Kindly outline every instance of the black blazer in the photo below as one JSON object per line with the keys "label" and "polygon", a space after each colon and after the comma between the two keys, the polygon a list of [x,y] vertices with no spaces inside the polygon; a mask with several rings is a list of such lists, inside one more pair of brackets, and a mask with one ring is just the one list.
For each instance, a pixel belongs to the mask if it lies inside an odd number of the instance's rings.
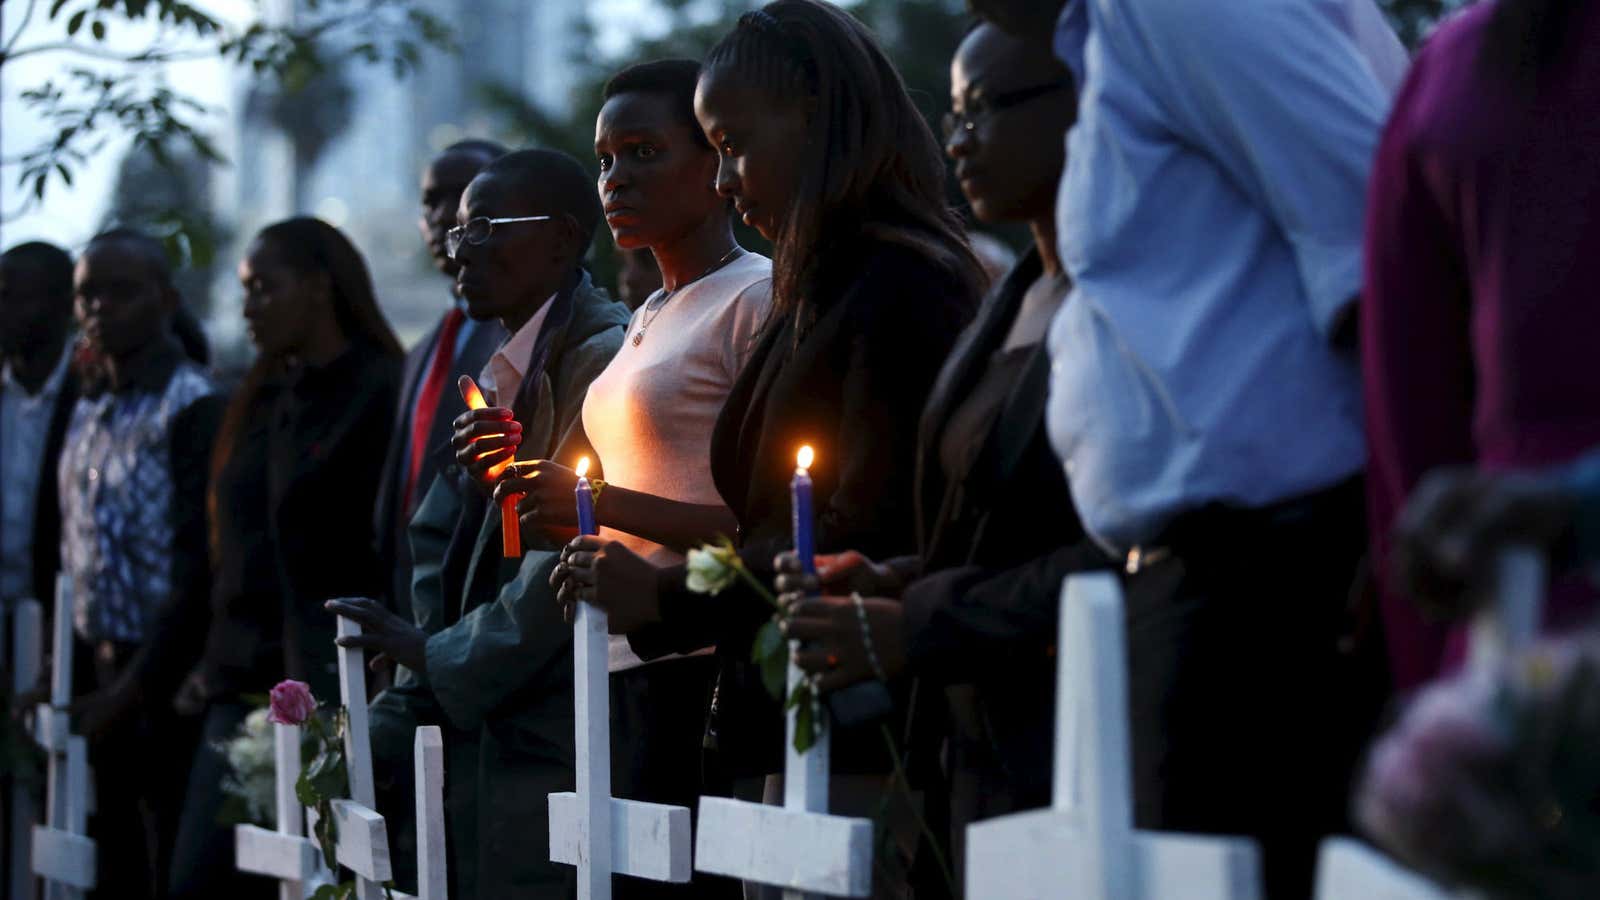
{"label": "black blazer", "polygon": [[399,384],[400,360],[359,342],[329,364],[263,383],[217,484],[217,537],[211,623],[202,664],[208,690],[214,697],[266,690],[283,676],[307,681],[320,697],[337,691],[334,617],[322,607],[328,598],[380,593],[389,578],[373,550],[371,511],[379,480],[371,462],[384,450]]}
{"label": "black blazer", "polygon": [[1028,286],[1040,275],[1041,264],[1036,251],[1025,256],[989,294],[973,326],[964,333],[940,373],[920,423],[917,470],[922,575],[904,592],[910,671],[932,684],[974,684],[981,719],[1023,807],[1049,803],[1057,620],[1061,579],[1071,571],[1110,567],[1112,561],[1086,536],[1072,503],[1064,471],[1050,445],[1044,419],[1050,363],[1044,343],[1034,350],[991,429],[968,437],[979,445],[969,469],[954,478],[946,477],[939,452],[952,416],[1005,342]]}
{"label": "black blazer", "polygon": [[[39,461],[40,471],[35,502],[32,555],[32,596],[42,603],[47,618],[53,616],[56,577],[60,568],[60,511],[58,466],[72,412],[80,393],[79,380],[69,361],[52,411],[43,454]],[[72,353],[70,342],[63,352]]]}
{"label": "black blazer", "polygon": [[[714,482],[739,522],[741,556],[755,574],[771,584],[773,556],[791,546],[791,484],[798,447],[809,443],[818,453],[813,469],[816,547],[820,553],[856,549],[877,559],[914,553],[916,529],[913,491],[918,417],[943,359],[972,314],[977,299],[958,277],[907,246],[871,239],[851,241],[820,279],[813,322],[791,315],[774,318],[734,386],[716,423],[711,447]],[[782,747],[781,719],[749,661],[753,636],[772,611],[751,592],[731,588],[712,598],[687,592],[682,566],[661,571],[662,622],[629,637],[635,651],[647,659],[715,644],[721,663],[717,724],[722,751],[745,774],[772,771]],[[880,746],[876,725],[862,730],[873,748]]]}
{"label": "black blazer", "polygon": [[400,508],[405,487],[406,463],[410,456],[414,408],[423,375],[436,350],[443,323],[442,315],[439,323],[405,357],[392,432],[389,437],[374,510],[373,532],[380,562],[392,575],[386,603],[403,617],[410,619],[411,556],[406,529],[427,488],[440,471],[438,448],[449,443],[452,421],[467,409],[455,384],[462,373],[476,378],[494,352],[507,339],[504,330],[497,321],[478,321],[453,363],[433,419],[413,495],[407,509]]}

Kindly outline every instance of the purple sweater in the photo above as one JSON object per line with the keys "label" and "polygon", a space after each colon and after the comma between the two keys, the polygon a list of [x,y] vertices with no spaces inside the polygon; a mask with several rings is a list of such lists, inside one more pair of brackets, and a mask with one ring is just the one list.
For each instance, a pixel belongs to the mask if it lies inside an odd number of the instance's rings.
{"label": "purple sweater", "polygon": [[[1590,3],[1570,23],[1573,51],[1541,73],[1537,91],[1520,91],[1477,60],[1496,5],[1485,1],[1444,24],[1420,52],[1401,92],[1381,144],[1371,180],[1366,240],[1366,282],[1361,313],[1374,562],[1386,574],[1389,532],[1408,494],[1427,471],[1441,465],[1475,465],[1492,470],[1562,463],[1600,444],[1600,52],[1600,3]],[[1413,686],[1459,659],[1460,637],[1423,621],[1408,600],[1389,591],[1384,595],[1384,619],[1394,676],[1401,687]],[[1554,585],[1545,627],[1557,629],[1583,618],[1597,597],[1584,585],[1571,581]]]}

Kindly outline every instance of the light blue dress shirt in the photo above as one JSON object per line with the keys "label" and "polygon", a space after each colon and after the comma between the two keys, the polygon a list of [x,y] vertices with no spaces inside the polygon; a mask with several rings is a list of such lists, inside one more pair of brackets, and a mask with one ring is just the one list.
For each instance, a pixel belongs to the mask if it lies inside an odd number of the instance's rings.
{"label": "light blue dress shirt", "polygon": [[1360,377],[1354,353],[1334,348],[1329,337],[1359,291],[1366,181],[1381,126],[1405,68],[1405,52],[1370,0],[1068,0],[1056,34],[1056,50],[1080,81],[1080,117],[1067,139],[1067,165],[1058,200],[1059,246],[1075,286],[1050,328],[1052,380],[1048,411],[1050,437],[1068,472],[1075,501],[1091,535],[1117,553],[1153,541],[1177,514],[1214,502],[1254,508],[1324,488],[1355,474],[1364,464]]}

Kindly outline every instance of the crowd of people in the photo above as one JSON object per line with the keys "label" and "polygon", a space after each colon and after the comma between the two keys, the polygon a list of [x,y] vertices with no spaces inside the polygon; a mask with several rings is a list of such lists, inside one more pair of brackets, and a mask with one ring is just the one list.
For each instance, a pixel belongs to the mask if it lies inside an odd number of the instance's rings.
{"label": "crowd of people", "polygon": [[[693,808],[702,794],[780,802],[784,716],[751,649],[773,609],[743,582],[711,595],[690,590],[685,555],[726,537],[754,578],[774,588],[796,661],[824,695],[856,703],[833,724],[830,810],[881,818],[873,897],[958,895],[966,825],[1050,802],[1057,615],[1064,576],[1115,571],[1125,589],[1134,815],[1138,828],[1251,836],[1261,845],[1268,897],[1307,897],[1319,840],[1350,829],[1351,788],[1368,745],[1399,700],[1459,665],[1464,616],[1501,547],[1532,545],[1555,569],[1545,628],[1570,632],[1592,621],[1597,595],[1582,569],[1600,550],[1600,371],[1586,360],[1597,312],[1583,312],[1600,251],[1600,7],[1581,0],[1483,0],[1442,25],[1412,61],[1372,0],[971,0],[975,21],[953,56],[941,141],[867,26],[819,0],[779,0],[743,16],[702,60],[654,60],[625,67],[605,87],[590,166],[560,152],[468,140],[449,146],[421,173],[421,235],[439,271],[440,321],[408,354],[385,321],[361,252],[334,226],[300,216],[261,229],[237,265],[255,363],[230,391],[208,369],[203,335],[183,309],[160,241],[131,228],[108,230],[70,254],[35,241],[0,258],[1,596],[51,598],[60,572],[78,641],[74,727],[90,739],[102,898],[246,898],[273,888],[234,870],[219,749],[271,685],[290,677],[336,699],[335,617],[354,619],[380,688],[371,699],[371,748],[400,887],[415,879],[411,736],[419,724],[443,728],[452,898],[559,898],[573,894],[573,869],[549,861],[547,795],[574,785],[573,608],[587,603],[608,613],[613,795]],[[1026,227],[1027,251],[993,278],[946,193],[951,169],[977,225]],[[815,447],[815,574],[791,553],[791,478],[798,447]],[[763,888],[700,874],[683,886],[616,877],[621,897],[768,897]],[[602,223],[624,257],[617,300],[584,265]],[[579,457],[592,459],[598,536],[578,536],[574,498]],[[504,552],[502,503],[515,503],[521,555]],[[772,242],[771,259],[739,246],[738,220]],[[470,410],[457,383],[469,375],[487,402]]]}

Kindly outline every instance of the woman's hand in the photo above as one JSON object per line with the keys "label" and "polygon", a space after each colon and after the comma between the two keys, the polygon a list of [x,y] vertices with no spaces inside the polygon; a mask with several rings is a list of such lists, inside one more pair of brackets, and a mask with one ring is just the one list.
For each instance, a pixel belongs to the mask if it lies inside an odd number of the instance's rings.
{"label": "woman's hand", "polygon": [[492,485],[501,468],[513,459],[522,437],[522,425],[514,420],[512,410],[502,407],[489,407],[481,409],[469,409],[454,420],[451,442],[457,461],[475,482],[486,487]]}
{"label": "woman's hand", "polygon": [[[783,630],[788,638],[801,642],[793,654],[794,663],[807,673],[819,675],[818,690],[827,692],[879,677],[867,654],[860,617],[854,599],[848,596],[792,596],[794,600],[785,606],[786,614]],[[897,600],[868,596],[861,601],[875,654],[886,678],[893,679],[906,669],[904,608]]]}
{"label": "woman's hand", "polygon": [[377,671],[393,662],[425,675],[427,634],[412,623],[394,614],[375,600],[367,598],[347,598],[327,601],[324,606],[329,611],[354,621],[362,627],[362,634],[337,638],[336,642],[340,647],[377,650],[378,654],[369,663],[370,669]]}
{"label": "woman's hand", "polygon": [[1394,537],[1393,568],[1402,589],[1426,608],[1447,615],[1466,614],[1471,596],[1483,593],[1481,587],[1490,584],[1499,552],[1514,546],[1525,546],[1551,555],[1571,533],[1576,512],[1577,498],[1556,479],[1537,475],[1508,473],[1490,474],[1468,469],[1446,469],[1425,477],[1398,518]]}
{"label": "woman's hand", "polygon": [[[816,576],[803,574],[798,557],[793,551],[786,551],[775,558],[774,565],[777,572],[776,587],[780,595],[801,594],[813,594],[821,592],[846,593],[854,592],[872,596],[898,596],[904,588],[902,581],[890,568],[852,550],[837,554],[819,554],[814,557]],[[780,604],[787,602],[780,596]]]}
{"label": "woman's hand", "polygon": [[585,535],[575,538],[562,550],[562,558],[550,576],[550,584],[557,589],[557,602],[562,605],[564,621],[574,621],[575,602],[586,602],[607,613],[609,632],[615,634],[628,634],[661,620],[656,583],[657,568],[619,543]]}
{"label": "woman's hand", "polygon": [[547,459],[517,463],[509,469],[496,485],[494,494],[497,504],[509,494],[522,494],[522,499],[516,504],[520,522],[525,530],[555,528],[577,528],[576,498],[577,472]]}

